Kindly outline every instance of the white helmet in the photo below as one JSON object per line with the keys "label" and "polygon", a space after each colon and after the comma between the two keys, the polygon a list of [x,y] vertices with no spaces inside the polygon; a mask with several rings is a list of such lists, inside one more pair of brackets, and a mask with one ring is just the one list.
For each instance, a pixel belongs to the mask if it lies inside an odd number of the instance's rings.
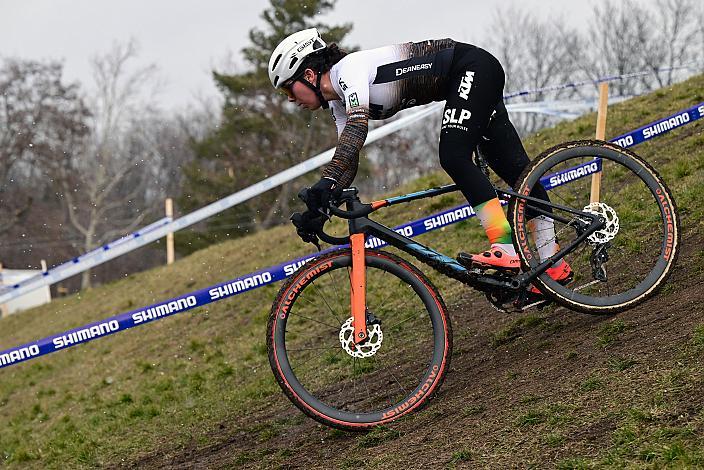
{"label": "white helmet", "polygon": [[274,88],[278,88],[289,79],[295,76],[304,58],[309,55],[324,50],[327,46],[320,36],[316,28],[310,28],[293,34],[284,39],[274,50],[270,58],[268,70],[270,80]]}

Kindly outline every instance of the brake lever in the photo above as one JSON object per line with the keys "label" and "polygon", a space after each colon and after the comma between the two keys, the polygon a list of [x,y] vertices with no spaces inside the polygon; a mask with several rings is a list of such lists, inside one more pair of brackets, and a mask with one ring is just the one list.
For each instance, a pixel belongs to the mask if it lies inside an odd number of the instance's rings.
{"label": "brake lever", "polygon": [[[307,205],[309,197],[308,195],[310,188],[308,187],[304,187],[306,188],[301,189],[297,195],[299,199],[303,201]],[[328,212],[322,208],[317,208],[317,212],[324,217],[327,221],[331,221],[331,216]]]}
{"label": "brake lever", "polygon": [[301,238],[303,242],[314,244],[319,251],[322,251],[319,243],[319,239],[316,233],[307,231],[304,226],[302,220],[302,214],[297,212],[291,215],[290,219],[292,223],[296,228],[297,235]]}
{"label": "brake lever", "polygon": [[323,251],[321,250],[320,241],[317,236],[314,235],[310,241],[308,242],[314,245],[317,248],[318,252]]}

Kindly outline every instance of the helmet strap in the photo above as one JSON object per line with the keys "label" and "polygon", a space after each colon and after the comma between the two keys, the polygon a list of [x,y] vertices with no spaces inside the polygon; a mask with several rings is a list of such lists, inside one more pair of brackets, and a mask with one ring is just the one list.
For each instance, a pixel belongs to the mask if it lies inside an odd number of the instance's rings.
{"label": "helmet strap", "polygon": [[316,95],[319,100],[320,104],[323,109],[328,109],[329,105],[327,100],[324,98],[320,87],[322,75],[321,71],[322,67],[318,67],[316,75],[317,75],[316,84],[314,85],[309,82],[302,77],[299,80],[312,90]]}

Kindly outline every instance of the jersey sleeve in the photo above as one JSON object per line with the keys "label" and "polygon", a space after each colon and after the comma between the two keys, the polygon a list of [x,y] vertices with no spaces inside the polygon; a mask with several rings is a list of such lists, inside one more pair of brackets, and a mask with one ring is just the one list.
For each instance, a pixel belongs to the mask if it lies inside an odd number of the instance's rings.
{"label": "jersey sleeve", "polygon": [[338,133],[338,144],[331,162],[323,169],[322,176],[333,179],[342,187],[348,187],[353,181],[357,171],[359,160],[359,153],[366,139],[368,132],[369,108],[369,78],[368,71],[363,67],[346,64],[345,70],[341,70],[338,76],[338,83],[343,94],[342,99],[344,103],[332,107],[333,116],[336,122]]}

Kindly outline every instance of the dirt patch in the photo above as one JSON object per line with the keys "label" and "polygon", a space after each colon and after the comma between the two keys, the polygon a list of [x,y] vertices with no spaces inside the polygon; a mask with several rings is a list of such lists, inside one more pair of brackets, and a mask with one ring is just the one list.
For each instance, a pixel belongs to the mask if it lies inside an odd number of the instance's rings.
{"label": "dirt patch", "polygon": [[589,316],[558,308],[530,314],[540,316],[540,321],[527,322],[505,342],[494,342],[495,334],[514,325],[518,317],[495,312],[482,297],[471,292],[449,306],[454,324],[455,344],[451,368],[442,388],[428,407],[392,425],[366,434],[333,431],[303,416],[282,394],[268,398],[246,416],[229,416],[211,433],[209,445],[193,443],[183,448],[174,448],[165,442],[162,448],[136,457],[128,467],[211,468],[234,466],[245,468],[348,468],[364,466],[377,468],[500,467],[552,466],[566,459],[596,455],[628,438],[629,426],[639,430],[654,420],[673,426],[687,426],[692,432],[701,433],[702,406],[701,385],[685,375],[688,367],[700,367],[703,354],[690,351],[691,337],[697,325],[704,324],[704,294],[701,269],[691,262],[701,250],[704,240],[698,233],[686,234],[680,260],[666,288],[657,296],[639,307],[613,317]]}

